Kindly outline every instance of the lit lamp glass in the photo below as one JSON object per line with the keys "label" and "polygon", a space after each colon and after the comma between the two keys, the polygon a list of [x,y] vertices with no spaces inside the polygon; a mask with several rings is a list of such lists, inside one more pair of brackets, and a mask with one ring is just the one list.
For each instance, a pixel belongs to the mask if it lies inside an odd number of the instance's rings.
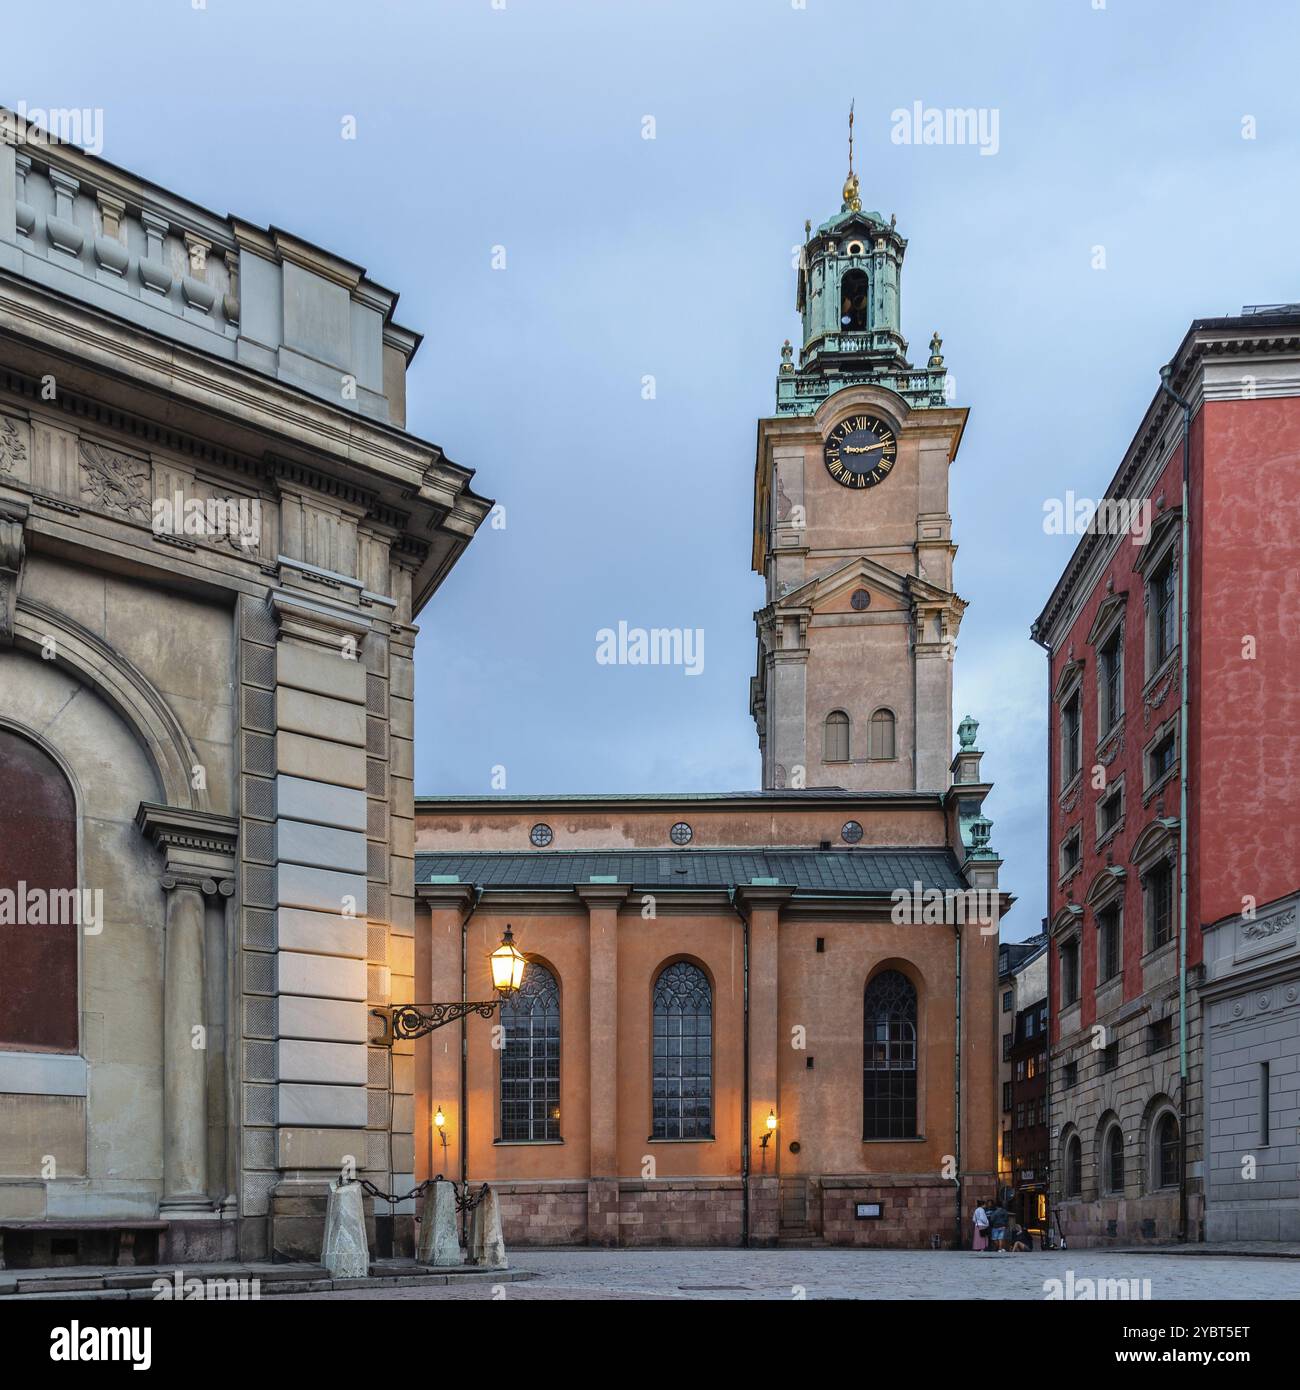
{"label": "lit lamp glass", "polygon": [[526,959],[515,947],[511,926],[507,925],[501,944],[489,957],[494,989],[503,994],[516,993],[521,985]]}
{"label": "lit lamp glass", "polygon": [[433,1122],[436,1128],[441,1131],[445,1128],[446,1122],[446,1117],[439,1104],[436,1110],[433,1118]]}
{"label": "lit lamp glass", "polygon": [[777,1127],[777,1118],[775,1115],[774,1110],[770,1110],[766,1122],[766,1127],[769,1132],[775,1131]]}

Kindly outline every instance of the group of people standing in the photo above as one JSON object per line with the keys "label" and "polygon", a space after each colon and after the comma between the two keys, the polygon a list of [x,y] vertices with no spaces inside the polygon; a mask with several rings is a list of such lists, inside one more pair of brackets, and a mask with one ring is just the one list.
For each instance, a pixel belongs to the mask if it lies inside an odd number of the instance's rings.
{"label": "group of people standing", "polygon": [[973,1212],[973,1228],[972,1249],[976,1251],[991,1251],[999,1253],[1020,1253],[1032,1250],[1032,1237],[1015,1219],[1007,1209],[990,1202],[979,1202]]}

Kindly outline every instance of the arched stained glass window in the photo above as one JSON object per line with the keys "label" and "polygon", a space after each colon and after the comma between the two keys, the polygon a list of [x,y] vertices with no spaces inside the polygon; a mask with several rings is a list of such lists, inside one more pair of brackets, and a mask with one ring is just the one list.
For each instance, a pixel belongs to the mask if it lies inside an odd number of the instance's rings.
{"label": "arched stained glass window", "polygon": [[900,971],[886,970],[872,978],[864,994],[864,1047],[863,1136],[866,1140],[911,1138],[917,1136],[917,995],[913,985]]}
{"label": "arched stained glass window", "polygon": [[712,1004],[709,980],[698,967],[686,961],[676,961],[663,969],[656,980],[653,997],[652,1079],[652,1139],[712,1138]]}
{"label": "arched stained glass window", "polygon": [[525,969],[521,988],[501,1005],[503,1040],[500,1058],[501,1139],[507,1142],[535,1142],[560,1139],[560,1009],[558,983],[552,973],[537,961],[530,961]]}

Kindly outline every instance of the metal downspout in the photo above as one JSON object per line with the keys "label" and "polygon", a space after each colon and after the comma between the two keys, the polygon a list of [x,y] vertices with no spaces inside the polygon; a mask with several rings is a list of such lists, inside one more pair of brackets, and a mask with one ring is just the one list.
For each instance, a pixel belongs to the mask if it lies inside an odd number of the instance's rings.
{"label": "metal downspout", "polygon": [[[468,1018],[461,1019],[460,1094],[460,1111],[461,1141],[460,1145],[461,1191],[468,1192],[468,1081],[467,1071],[468,1049]],[[483,895],[483,886],[475,885],[473,902],[462,920],[461,939],[461,999],[467,999],[467,934],[468,924],[478,907]],[[462,1241],[466,1237],[468,1217],[466,1212],[461,1212],[461,1228]]]}
{"label": "metal downspout", "polygon": [[750,1240],[750,1210],[749,1193],[750,1151],[749,1120],[750,1098],[750,1037],[749,964],[749,920],[737,901],[736,887],[728,888],[729,900],[742,925],[743,1074],[741,1120],[742,1248],[748,1248]]}
{"label": "metal downspout", "polygon": [[1180,1240],[1188,1240],[1187,1140],[1187,935],[1189,746],[1190,590],[1190,433],[1192,413],[1192,404],[1177,394],[1171,386],[1172,363],[1160,369],[1161,388],[1183,411],[1180,582],[1180,802],[1179,825],[1179,1056],[1180,1078],[1179,1114],[1180,1162],[1179,1199]]}
{"label": "metal downspout", "polygon": [[955,1216],[956,1250],[962,1249],[963,1218],[961,1149],[962,1127],[961,1103],[962,1057],[962,935],[960,922],[955,921],[956,967],[955,975],[956,986],[955,1069],[954,1073],[955,1153],[956,1212]]}

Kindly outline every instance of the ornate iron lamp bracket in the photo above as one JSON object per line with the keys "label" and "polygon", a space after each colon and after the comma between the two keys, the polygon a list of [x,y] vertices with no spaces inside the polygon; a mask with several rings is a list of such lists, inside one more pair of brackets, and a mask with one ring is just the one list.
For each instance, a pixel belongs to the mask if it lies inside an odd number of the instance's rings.
{"label": "ornate iron lamp bracket", "polygon": [[501,1002],[500,998],[486,1001],[461,1001],[371,1008],[371,1014],[385,1022],[384,1036],[378,1040],[381,1044],[391,1046],[394,1041],[419,1038],[439,1028],[475,1014],[490,1020]]}

